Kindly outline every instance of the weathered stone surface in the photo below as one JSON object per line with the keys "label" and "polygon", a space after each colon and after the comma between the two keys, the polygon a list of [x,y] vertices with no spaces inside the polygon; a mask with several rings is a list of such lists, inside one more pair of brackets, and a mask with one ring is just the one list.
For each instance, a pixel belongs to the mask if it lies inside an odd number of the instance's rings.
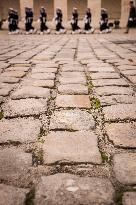
{"label": "weathered stone surface", "polygon": [[94,128],[95,124],[94,120],[92,116],[92,115],[85,111],[77,110],[65,110],[61,111],[55,111],[52,117],[51,118],[50,125],[50,129],[53,130],[85,130],[89,130]]}
{"label": "weathered stone surface", "polygon": [[106,129],[108,136],[110,140],[111,141],[113,142],[115,146],[119,147],[132,148],[136,148],[136,124],[135,122],[133,123],[118,123],[106,124]]}
{"label": "weathered stone surface", "polygon": [[103,72],[99,73],[93,73],[89,76],[93,79],[119,79],[120,77],[118,73],[110,73]]}
{"label": "weathered stone surface", "polygon": [[19,143],[28,142],[33,142],[37,140],[40,133],[40,129],[42,126],[39,120],[38,119],[28,118],[26,119],[19,119],[5,120],[5,119],[0,121],[0,131],[1,129],[0,136],[0,143],[13,142],[21,142]]}
{"label": "weathered stone surface", "polygon": [[28,67],[10,67],[5,70],[7,71],[22,71],[26,72],[29,71],[30,68]]}
{"label": "weathered stone surface", "polygon": [[135,84],[136,84],[136,76],[127,76],[130,81]]}
{"label": "weathered stone surface", "polygon": [[32,69],[32,73],[57,73],[57,67],[55,68],[56,67],[51,68],[50,66],[50,68],[44,67],[40,67],[39,65],[39,68],[37,64],[37,67]]}
{"label": "weathered stone surface", "polygon": [[123,196],[122,203],[123,201],[123,205],[135,205],[136,203],[136,192],[125,192]]}
{"label": "weathered stone surface", "polygon": [[116,154],[114,157],[114,169],[115,175],[118,181],[123,184],[130,185],[131,185],[136,183],[136,153],[123,153],[121,154]]}
{"label": "weathered stone surface", "polygon": [[136,119],[136,108],[135,104],[121,104],[117,105],[113,105],[109,106],[103,108],[103,110],[105,117],[106,120],[118,120],[122,119],[120,120],[129,119]]}
{"label": "weathered stone surface", "polygon": [[32,155],[28,153],[26,153],[22,150],[19,148],[14,147],[12,148],[7,148],[0,150],[0,179],[4,180],[8,180],[13,181],[18,179],[22,176],[26,174],[32,165]]}
{"label": "weathered stone surface", "polygon": [[91,105],[90,102],[89,96],[85,95],[58,95],[56,99],[56,106],[62,108],[86,108],[86,109],[90,108]]}
{"label": "weathered stone surface", "polygon": [[3,88],[1,89],[0,90],[0,96],[8,96],[10,92],[12,89],[13,88]]}
{"label": "weathered stone surface", "polygon": [[12,83],[10,84],[15,83],[17,83],[21,80],[19,78],[11,77],[6,77],[2,76],[4,77],[0,76],[0,82],[7,83]]}
{"label": "weathered stone surface", "polygon": [[26,85],[31,86],[38,87],[49,88],[53,88],[54,86],[54,81],[52,80],[43,80],[29,79],[25,79],[22,83],[22,85],[28,86]]}
{"label": "weathered stone surface", "polygon": [[4,99],[1,95],[0,98],[0,105],[4,100]]}
{"label": "weathered stone surface", "polygon": [[101,103],[102,106],[114,105],[119,103],[124,104],[131,104],[136,103],[136,98],[135,96],[121,95],[113,95],[109,96],[103,96],[99,97],[99,99]]}
{"label": "weathered stone surface", "polygon": [[26,195],[29,191],[27,189],[23,189],[11,186],[6,185],[4,184],[0,184],[0,204],[3,205],[24,205],[26,199]]}
{"label": "weathered stone surface", "polygon": [[39,87],[29,86],[24,86],[14,92],[11,97],[13,99],[18,99],[33,98],[48,98],[50,95],[50,90],[46,88]]}
{"label": "weathered stone surface", "polygon": [[65,85],[62,85],[58,86],[58,92],[61,94],[78,94],[76,95],[80,94],[84,94],[82,95],[87,94],[88,94],[88,87],[80,84],[69,84]]}
{"label": "weathered stone surface", "polygon": [[136,67],[134,71],[134,69],[132,70],[127,70],[121,72],[125,75],[133,76],[136,76]]}
{"label": "weathered stone surface", "polygon": [[0,75],[3,77],[9,77],[22,78],[25,74],[25,72],[21,71],[8,71],[10,72],[5,72]]}
{"label": "weathered stone surface", "polygon": [[122,66],[118,66],[118,69],[122,71],[125,70],[133,70],[134,69],[135,71],[136,67],[136,66],[132,65],[120,65]]}
{"label": "weathered stone surface", "polygon": [[[54,175],[45,177],[42,177],[40,182],[36,189],[36,199],[35,201],[36,205],[52,204],[53,205],[77,205],[81,204],[92,205],[110,205],[114,204],[113,200],[114,196],[114,191],[113,187],[111,183],[108,179],[93,178],[87,177],[79,177],[74,175],[66,174],[58,174]],[[56,182],[54,185],[54,181]]]}
{"label": "weathered stone surface", "polygon": [[46,112],[47,108],[47,101],[46,99],[42,100],[44,99],[22,99],[20,100],[10,100],[5,104],[3,106],[4,116],[7,117],[23,116],[34,115],[38,115]]}
{"label": "weathered stone surface", "polygon": [[82,131],[80,132],[51,132],[46,138],[45,142],[43,146],[43,152],[44,152],[43,156],[44,160],[44,164],[50,164],[58,162],[62,163],[69,162],[74,162],[81,163],[86,162],[90,163],[99,164],[102,162],[101,157],[101,155],[98,148],[97,141],[97,136],[92,132],[88,132]]}
{"label": "weathered stone surface", "polygon": [[123,87],[113,86],[103,86],[105,87],[101,87],[95,88],[95,92],[99,95],[101,96],[106,95],[104,96],[108,95],[106,96],[111,95],[120,95],[118,94],[125,95],[131,95],[135,92],[130,88]]}
{"label": "weathered stone surface", "polygon": [[81,84],[86,85],[87,83],[85,77],[75,77],[77,78],[73,77],[69,78],[65,77],[60,77],[59,80],[60,84],[64,85],[67,84]]}
{"label": "weathered stone surface", "polygon": [[34,79],[45,80],[54,80],[55,78],[55,74],[53,73],[34,73],[33,75],[32,73],[30,77]]}
{"label": "weathered stone surface", "polygon": [[76,77],[74,78],[79,77],[85,77],[85,76],[84,72],[61,72],[61,76],[67,78],[69,78]]}
{"label": "weathered stone surface", "polygon": [[80,66],[76,66],[75,65],[71,66],[66,66],[62,67],[62,72],[77,72],[75,71],[79,72],[83,72],[84,70],[84,68]]}
{"label": "weathered stone surface", "polygon": [[104,67],[98,66],[100,65],[92,66],[90,64],[90,67],[87,67],[87,71],[92,72],[90,73],[101,72],[111,72],[109,73],[114,72],[115,72],[114,68],[110,66]]}
{"label": "weathered stone surface", "polygon": [[121,79],[103,79],[93,80],[92,83],[95,87],[110,86],[128,86],[128,84],[124,79],[120,78]]}

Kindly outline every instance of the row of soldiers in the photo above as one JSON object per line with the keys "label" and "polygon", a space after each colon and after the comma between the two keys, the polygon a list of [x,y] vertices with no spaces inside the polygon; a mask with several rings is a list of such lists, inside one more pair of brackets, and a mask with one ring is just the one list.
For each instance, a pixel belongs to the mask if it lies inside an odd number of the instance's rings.
{"label": "row of soldiers", "polygon": [[[9,34],[19,33],[19,29],[18,25],[19,21],[19,16],[17,11],[11,8],[9,10],[8,23],[9,21]],[[26,34],[36,33],[36,29],[33,26],[33,18],[34,14],[32,8],[26,7],[25,10],[25,26]],[[56,34],[63,33],[67,32],[63,25],[63,14],[61,9],[59,8],[56,9],[56,14],[54,18],[54,19],[56,26]],[[47,25],[47,13],[45,8],[43,7],[41,7],[40,11],[40,15],[39,19],[40,21],[40,32],[41,34],[46,33],[50,33],[50,30]],[[102,9],[101,12],[100,31],[101,32],[107,33],[111,31],[110,30],[108,24],[108,13],[106,9]],[[84,18],[84,32],[87,33],[92,33],[94,32],[94,28],[91,27],[92,16],[90,8],[87,8]],[[77,8],[73,8],[71,23],[72,33],[81,33],[82,31],[78,24],[78,19],[79,17]]]}

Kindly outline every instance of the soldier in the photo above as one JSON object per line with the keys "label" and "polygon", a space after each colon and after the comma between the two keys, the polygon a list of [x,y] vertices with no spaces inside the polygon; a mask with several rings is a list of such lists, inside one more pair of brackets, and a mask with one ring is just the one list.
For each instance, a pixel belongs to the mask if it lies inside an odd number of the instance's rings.
{"label": "soldier", "polygon": [[101,10],[101,14],[100,27],[100,33],[110,33],[111,31],[110,27],[109,29],[108,20],[108,13],[106,9],[102,8]]}
{"label": "soldier", "polygon": [[15,26],[15,30],[16,34],[18,34],[20,29],[18,25],[19,23],[19,17],[17,9],[16,11],[15,9],[14,14]]}
{"label": "soldier", "polygon": [[136,26],[136,7],[134,6],[134,2],[132,1],[131,0],[129,4],[130,6],[129,16],[127,26],[125,33],[129,33],[129,29]]}
{"label": "soldier", "polygon": [[56,34],[59,34],[67,32],[66,31],[62,24],[63,18],[62,10],[59,8],[57,8],[56,11],[55,21],[56,23]]}
{"label": "soldier", "polygon": [[76,33],[74,32],[81,33],[81,30],[79,26],[78,25],[78,12],[77,8],[73,8],[72,17],[71,22],[72,30],[72,34]]}
{"label": "soldier", "polygon": [[36,32],[36,31],[32,25],[33,21],[33,12],[31,8],[26,7],[25,10],[26,16],[25,17],[26,23],[25,24],[26,30],[26,34],[31,34]]}
{"label": "soldier", "polygon": [[14,32],[14,12],[13,8],[10,8],[8,14],[9,30],[9,34],[13,34]]}
{"label": "soldier", "polygon": [[94,33],[94,30],[91,25],[92,16],[90,8],[87,8],[86,13],[84,18],[85,26],[84,27],[85,33]]}
{"label": "soldier", "polygon": [[41,21],[40,29],[41,33],[40,34],[48,33],[49,34],[50,33],[50,29],[47,27],[46,23],[47,19],[47,15],[46,11],[44,7],[41,7],[40,12],[40,23]]}

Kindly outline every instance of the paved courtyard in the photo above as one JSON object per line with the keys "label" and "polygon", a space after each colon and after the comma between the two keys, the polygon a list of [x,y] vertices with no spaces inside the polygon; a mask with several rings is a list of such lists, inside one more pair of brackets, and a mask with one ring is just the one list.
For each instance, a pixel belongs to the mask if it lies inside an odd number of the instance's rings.
{"label": "paved courtyard", "polygon": [[136,205],[136,97],[135,93],[136,89],[136,31],[132,30],[128,36],[121,31],[106,35],[93,34],[95,35],[33,35],[29,36],[23,35],[8,36],[5,31],[0,32],[0,205]]}

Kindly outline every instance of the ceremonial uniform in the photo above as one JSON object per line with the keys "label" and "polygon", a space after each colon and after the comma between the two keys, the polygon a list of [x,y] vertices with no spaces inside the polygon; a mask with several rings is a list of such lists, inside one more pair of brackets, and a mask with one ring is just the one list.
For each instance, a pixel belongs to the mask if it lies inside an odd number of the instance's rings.
{"label": "ceremonial uniform", "polygon": [[76,8],[74,8],[72,13],[72,17],[71,22],[72,30],[73,32],[79,30],[80,28],[78,25],[78,13]]}
{"label": "ceremonial uniform", "polygon": [[101,12],[100,28],[100,32],[103,33],[107,33],[111,32],[111,31],[108,24],[108,13],[106,9],[102,9]]}
{"label": "ceremonial uniform", "polygon": [[31,8],[26,8],[25,12],[26,14],[25,18],[26,22],[25,24],[26,30],[26,32],[34,31],[34,27],[32,26],[33,20],[33,12]]}
{"label": "ceremonial uniform", "polygon": [[48,30],[48,27],[46,25],[47,18],[47,14],[44,8],[41,8],[40,13],[40,23],[41,21],[40,30],[42,32]]}

